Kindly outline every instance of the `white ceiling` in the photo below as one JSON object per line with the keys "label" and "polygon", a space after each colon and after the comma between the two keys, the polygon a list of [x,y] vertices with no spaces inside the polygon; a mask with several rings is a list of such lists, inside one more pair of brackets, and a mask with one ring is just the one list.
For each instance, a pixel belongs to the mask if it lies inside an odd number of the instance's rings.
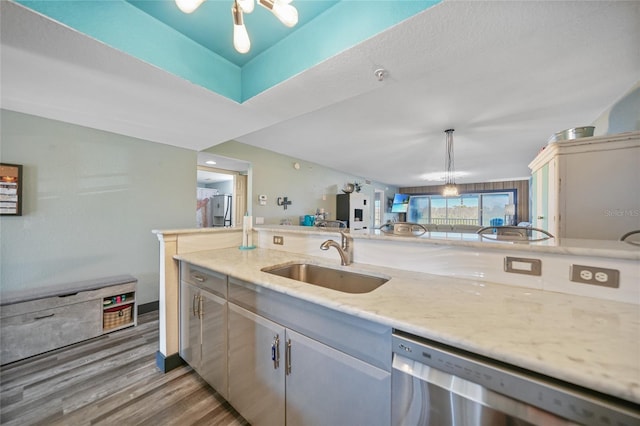
{"label": "white ceiling", "polygon": [[233,180],[233,175],[231,174],[213,172],[199,169],[197,171],[197,183],[205,185],[210,184],[231,181]]}
{"label": "white ceiling", "polygon": [[[444,169],[444,129],[454,128],[456,170],[468,173],[457,182],[502,180],[529,176],[528,164],[555,131],[590,124],[640,81],[640,2],[634,1],[446,1],[314,67],[241,104],[208,91],[100,43],[11,2],[1,1],[1,107],[199,151],[232,139],[381,182],[403,186],[425,185],[422,175]],[[374,77],[374,69],[385,67],[389,75],[381,83]]]}
{"label": "white ceiling", "polygon": [[197,183],[205,185],[233,180],[233,176],[238,172],[244,174],[248,172],[250,165],[248,162],[238,160],[206,152],[199,152],[197,156]]}

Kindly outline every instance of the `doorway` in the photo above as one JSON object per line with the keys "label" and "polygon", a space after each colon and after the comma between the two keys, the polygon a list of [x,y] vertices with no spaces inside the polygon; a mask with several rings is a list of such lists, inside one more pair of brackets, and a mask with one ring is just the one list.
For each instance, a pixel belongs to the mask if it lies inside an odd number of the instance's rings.
{"label": "doorway", "polygon": [[197,200],[196,211],[196,227],[235,227],[242,223],[242,217],[247,210],[248,190],[248,176],[250,169],[250,163],[242,161],[231,159],[208,153],[200,152],[198,156],[196,196]]}
{"label": "doorway", "polygon": [[384,190],[375,188],[374,193],[374,228],[379,228],[382,224],[384,213],[385,206],[384,199]]}

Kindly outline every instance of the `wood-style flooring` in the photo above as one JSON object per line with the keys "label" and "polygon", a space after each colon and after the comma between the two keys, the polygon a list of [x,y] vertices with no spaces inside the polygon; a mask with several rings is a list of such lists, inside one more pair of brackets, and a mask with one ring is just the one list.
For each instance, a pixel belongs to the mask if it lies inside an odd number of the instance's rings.
{"label": "wood-style flooring", "polygon": [[155,355],[158,348],[158,311],[138,316],[138,326],[118,331],[93,339],[0,367],[0,425],[52,425],[76,426],[87,425],[249,425],[213,388],[207,384],[186,364],[163,375],[155,365]]}

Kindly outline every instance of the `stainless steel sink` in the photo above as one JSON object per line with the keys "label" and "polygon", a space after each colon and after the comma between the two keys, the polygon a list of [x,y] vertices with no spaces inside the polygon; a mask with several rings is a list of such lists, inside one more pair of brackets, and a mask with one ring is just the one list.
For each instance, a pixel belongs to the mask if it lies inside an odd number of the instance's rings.
{"label": "stainless steel sink", "polygon": [[263,268],[262,271],[303,282],[347,293],[369,293],[388,281],[388,278],[335,269],[314,264],[300,263],[279,265]]}

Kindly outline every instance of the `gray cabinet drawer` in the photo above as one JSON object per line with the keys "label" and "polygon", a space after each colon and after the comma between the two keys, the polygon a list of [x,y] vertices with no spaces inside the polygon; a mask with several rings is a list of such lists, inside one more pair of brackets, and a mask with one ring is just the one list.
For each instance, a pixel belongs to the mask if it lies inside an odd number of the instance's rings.
{"label": "gray cabinet drawer", "polygon": [[185,262],[181,262],[181,280],[191,284],[197,287],[213,293],[226,299],[227,297],[227,276],[219,273],[195,266]]}
{"label": "gray cabinet drawer", "polygon": [[131,282],[87,290],[78,291],[71,289],[61,294],[52,295],[23,301],[19,301],[8,304],[2,305],[0,309],[0,317],[3,320],[8,317],[36,312],[40,311],[79,303],[109,297],[120,294],[132,293],[136,291],[136,280],[132,280]]}
{"label": "gray cabinet drawer", "polygon": [[2,336],[1,354],[2,364],[6,363],[98,336],[102,333],[102,312],[100,300],[92,300],[84,302],[3,318],[0,328]]}

